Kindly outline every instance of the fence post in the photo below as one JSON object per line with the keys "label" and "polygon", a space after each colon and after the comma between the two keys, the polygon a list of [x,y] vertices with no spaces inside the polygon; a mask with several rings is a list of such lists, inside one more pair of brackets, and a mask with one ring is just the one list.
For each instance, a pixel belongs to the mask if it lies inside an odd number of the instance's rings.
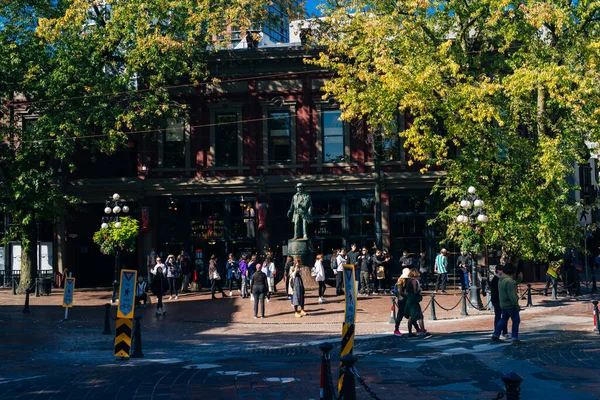
{"label": "fence post", "polygon": [[395,302],[395,296],[391,296],[391,301],[392,305],[391,306],[391,310],[389,324],[395,324],[396,309]]}
{"label": "fence post", "polygon": [[510,371],[502,377],[502,381],[504,382],[505,386],[505,392],[507,400],[520,400],[520,385],[523,379],[523,378],[514,372]]}
{"label": "fence post", "polygon": [[527,302],[526,307],[531,307],[533,306],[532,297],[531,288],[531,284],[527,284],[528,289],[527,290]]}
{"label": "fence post", "polygon": [[593,312],[594,316],[594,328],[593,332],[595,333],[599,333],[600,335],[600,318],[598,304],[598,300],[593,300],[592,303],[594,308]]}
{"label": "fence post", "polygon": [[319,347],[322,352],[321,364],[320,387],[320,391],[319,400],[333,400],[333,391],[331,373],[330,358],[330,354],[329,354],[333,347],[332,343],[322,343]]}
{"label": "fence post", "polygon": [[430,306],[431,306],[430,318],[428,319],[433,320],[437,320],[436,312],[435,307],[435,294],[431,294]]}
{"label": "fence post", "polygon": [[103,330],[102,334],[111,334],[110,323],[110,311],[111,305],[108,303],[106,303],[105,306],[105,315],[104,332]]}
{"label": "fence post", "polygon": [[342,364],[341,371],[343,374],[341,385],[338,389],[340,397],[346,400],[356,400],[355,377],[352,368],[357,361],[357,357],[351,354],[347,354],[340,359]]}
{"label": "fence post", "polygon": [[145,356],[142,352],[142,348],[141,327],[141,321],[143,317],[139,315],[134,318],[136,322],[134,332],[134,338],[133,336],[134,344],[134,351],[131,357],[134,358],[142,358]]}
{"label": "fence post", "polygon": [[462,309],[460,315],[464,316],[468,316],[466,299],[468,291],[466,290],[465,289],[462,293]]}

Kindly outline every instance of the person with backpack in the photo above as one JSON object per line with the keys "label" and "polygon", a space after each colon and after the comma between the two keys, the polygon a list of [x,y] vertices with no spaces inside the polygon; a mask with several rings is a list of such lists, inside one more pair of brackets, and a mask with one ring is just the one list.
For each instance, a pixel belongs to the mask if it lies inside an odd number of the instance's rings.
{"label": "person with backpack", "polygon": [[162,266],[158,266],[155,270],[155,275],[152,281],[151,286],[151,290],[153,294],[157,297],[157,301],[156,316],[165,315],[166,311],[163,304],[163,297],[167,290],[169,284],[163,270]]}
{"label": "person with backpack", "polygon": [[394,335],[398,336],[402,336],[400,329],[399,331],[400,324],[404,316],[408,294],[406,290],[407,286],[407,282],[409,278],[409,268],[405,268],[402,270],[402,274],[399,278],[394,288],[395,301],[396,309],[395,324]]}

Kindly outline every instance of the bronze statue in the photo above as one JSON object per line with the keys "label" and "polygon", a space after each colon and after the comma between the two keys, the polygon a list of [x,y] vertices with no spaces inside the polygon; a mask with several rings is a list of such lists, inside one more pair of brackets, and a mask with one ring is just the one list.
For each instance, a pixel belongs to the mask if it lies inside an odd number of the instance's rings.
{"label": "bronze statue", "polygon": [[289,218],[292,215],[292,221],[294,224],[294,239],[298,239],[300,238],[307,239],[308,229],[308,225],[312,220],[312,204],[310,195],[304,192],[303,184],[299,182],[296,186],[297,192],[293,197],[291,205],[287,214]]}

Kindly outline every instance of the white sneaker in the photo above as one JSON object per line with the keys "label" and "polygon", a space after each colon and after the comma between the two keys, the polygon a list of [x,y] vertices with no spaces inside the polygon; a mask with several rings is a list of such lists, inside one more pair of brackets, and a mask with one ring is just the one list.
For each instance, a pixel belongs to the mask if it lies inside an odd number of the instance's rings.
{"label": "white sneaker", "polygon": [[177,296],[175,296],[175,299],[179,299],[179,297]]}
{"label": "white sneaker", "polygon": [[255,295],[251,294],[250,298],[253,302],[254,300],[254,296]]}
{"label": "white sneaker", "polygon": [[232,291],[230,291],[229,294],[230,298],[232,295]]}
{"label": "white sneaker", "polygon": [[503,335],[504,339],[508,339],[507,340],[511,339],[511,334],[510,334],[506,333],[508,334]]}
{"label": "white sneaker", "polygon": [[319,298],[318,301],[319,304],[322,304],[323,302],[322,298]]}
{"label": "white sneaker", "polygon": [[169,299],[170,301],[172,298],[172,296],[170,296]]}
{"label": "white sneaker", "polygon": [[270,302],[270,300],[271,299],[267,298],[267,302]]}

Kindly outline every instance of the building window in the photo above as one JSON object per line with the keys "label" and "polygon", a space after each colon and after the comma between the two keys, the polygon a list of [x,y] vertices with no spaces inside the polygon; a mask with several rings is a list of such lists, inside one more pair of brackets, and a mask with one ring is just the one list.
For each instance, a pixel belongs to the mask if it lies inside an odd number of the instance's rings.
{"label": "building window", "polygon": [[291,131],[290,127],[291,117],[290,112],[269,112],[268,128],[269,148],[269,157],[270,163],[274,164],[291,163]]}
{"label": "building window", "polygon": [[344,124],[340,119],[341,111],[337,110],[333,110],[329,111],[323,111],[322,120],[323,148],[323,162],[327,163],[336,162],[342,162],[346,161],[345,153]]}
{"label": "building window", "polygon": [[163,157],[163,167],[168,168],[184,168],[185,166],[186,143],[185,132],[185,125],[183,122],[172,119],[167,119],[167,126],[164,132]]}
{"label": "building window", "polygon": [[238,166],[238,118],[237,113],[223,113],[216,115],[215,140],[215,156],[216,166]]}
{"label": "building window", "polygon": [[375,234],[374,212],[375,198],[359,198],[357,199],[351,199],[349,203],[350,218],[349,223],[350,236],[371,236]]}

